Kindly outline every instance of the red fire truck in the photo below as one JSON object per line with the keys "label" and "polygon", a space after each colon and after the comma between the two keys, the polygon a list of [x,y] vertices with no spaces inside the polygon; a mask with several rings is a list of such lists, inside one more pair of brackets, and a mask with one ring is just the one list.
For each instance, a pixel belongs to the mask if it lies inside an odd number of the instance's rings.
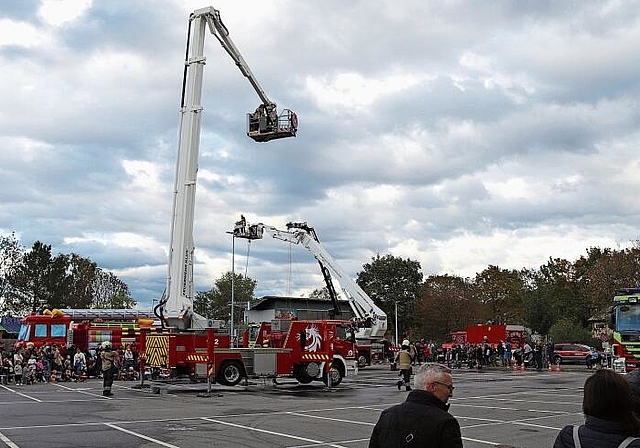
{"label": "red fire truck", "polygon": [[256,347],[255,340],[254,347],[230,348],[218,339],[213,328],[206,330],[205,334],[195,333],[143,334],[141,340],[141,349],[144,353],[146,366],[159,371],[169,371],[171,377],[188,376],[194,380],[203,379],[212,376],[218,383],[229,386],[237,385],[243,378],[269,377],[267,378],[292,377],[304,384],[321,379],[325,384],[338,385],[347,373],[347,360],[356,361],[353,348],[341,354],[342,348],[353,346],[353,342],[343,340],[348,335],[342,321],[317,321],[291,320],[285,322],[289,327],[285,330],[267,330],[267,325],[263,325],[264,332],[259,339],[262,343],[269,341],[269,346]]}
{"label": "red fire truck", "polygon": [[204,37],[208,28],[248,79],[262,101],[254,113],[247,115],[247,136],[259,142],[295,136],[297,129],[297,116],[288,109],[278,116],[275,104],[269,100],[230,38],[217,10],[209,7],[194,11],[190,16],[184,77],[175,185],[174,191],[166,293],[154,309],[162,326],[166,325],[170,332],[162,335],[141,334],[140,345],[146,365],[155,369],[169,371],[171,376],[187,375],[193,378],[213,378],[224,385],[236,385],[242,378],[291,376],[304,384],[318,379],[337,386],[346,372],[346,360],[335,352],[336,343],[340,338],[337,324],[331,321],[291,321],[280,347],[244,348],[229,348],[217,336],[211,320],[195,312],[193,287],[195,190],[197,176],[204,62]]}
{"label": "red fire truck", "polygon": [[[272,347],[279,348],[283,347],[291,324],[296,319],[276,319],[269,322],[265,322],[258,324],[249,324],[247,329],[243,332],[242,339],[242,348],[265,348]],[[346,367],[353,364],[356,360],[357,346],[354,342],[356,328],[349,321],[337,320],[305,320],[306,322],[315,323],[320,326],[330,325],[332,331],[335,335],[333,342],[333,352],[337,362],[344,362]]]}
{"label": "red fire truck", "polygon": [[155,330],[154,320],[149,318],[152,314],[152,310],[116,309],[68,309],[58,310],[51,311],[47,310],[41,315],[31,314],[22,319],[18,339],[19,343],[32,343],[37,347],[47,344],[54,344],[60,347],[68,347],[73,345],[84,351],[97,348],[103,341],[109,341],[116,348],[135,344],[137,336],[142,332]]}
{"label": "red fire truck", "polygon": [[524,327],[517,325],[472,325],[467,327],[465,331],[456,331],[449,333],[449,338],[443,345],[444,348],[449,348],[453,345],[464,345],[468,343],[477,344],[486,342],[494,346],[502,341],[509,341],[514,348],[518,346],[523,347],[525,339],[525,332]]}

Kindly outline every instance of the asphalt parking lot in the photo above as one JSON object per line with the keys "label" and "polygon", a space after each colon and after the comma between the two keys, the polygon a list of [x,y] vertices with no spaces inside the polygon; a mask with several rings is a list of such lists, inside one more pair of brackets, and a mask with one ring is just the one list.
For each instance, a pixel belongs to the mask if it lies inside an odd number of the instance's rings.
{"label": "asphalt parking lot", "polygon": [[[160,394],[152,394],[150,388],[136,389],[133,382],[115,382],[114,398],[101,397],[101,381],[93,379],[83,383],[38,384],[26,386],[0,386],[0,445],[12,448],[47,447],[203,447],[329,447],[366,448],[373,427],[383,409],[404,400],[407,392],[398,392],[394,385],[398,375],[385,365],[361,370],[357,376],[347,377],[340,386],[328,390],[321,384],[300,385],[288,379],[275,386],[269,381],[253,381],[249,385],[230,388],[214,386],[209,395],[201,384],[177,384],[162,387]],[[511,371],[498,369],[481,371],[463,369],[454,372],[455,392],[449,411],[460,421],[465,447],[507,446],[520,447],[550,447],[563,425],[582,423],[582,386],[590,371],[580,365],[559,372]]]}

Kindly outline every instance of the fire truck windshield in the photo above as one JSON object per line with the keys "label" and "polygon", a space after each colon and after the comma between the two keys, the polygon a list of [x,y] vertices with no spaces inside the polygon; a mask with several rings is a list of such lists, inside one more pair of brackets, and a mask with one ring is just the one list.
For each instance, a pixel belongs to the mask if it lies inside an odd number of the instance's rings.
{"label": "fire truck windshield", "polygon": [[617,311],[616,322],[617,331],[628,331],[633,330],[637,331],[640,330],[640,304],[622,304],[617,307]]}

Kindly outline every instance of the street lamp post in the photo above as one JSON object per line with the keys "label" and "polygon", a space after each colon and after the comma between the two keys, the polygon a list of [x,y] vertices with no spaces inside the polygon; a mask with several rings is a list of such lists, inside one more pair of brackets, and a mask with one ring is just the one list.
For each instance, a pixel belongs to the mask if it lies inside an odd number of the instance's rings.
{"label": "street lamp post", "polygon": [[230,336],[229,334],[230,342],[230,347],[234,347],[234,322],[235,288],[235,236],[234,232],[228,231],[225,233],[232,234],[232,267],[231,274],[232,272],[231,283],[231,291],[230,330]]}
{"label": "street lamp post", "polygon": [[231,318],[230,329],[230,341],[231,347],[235,347],[234,340],[234,313],[235,291],[235,235],[232,234],[232,267],[231,290],[231,310],[230,314]]}
{"label": "street lamp post", "polygon": [[399,343],[398,321],[398,301],[395,301],[395,342],[397,346]]}

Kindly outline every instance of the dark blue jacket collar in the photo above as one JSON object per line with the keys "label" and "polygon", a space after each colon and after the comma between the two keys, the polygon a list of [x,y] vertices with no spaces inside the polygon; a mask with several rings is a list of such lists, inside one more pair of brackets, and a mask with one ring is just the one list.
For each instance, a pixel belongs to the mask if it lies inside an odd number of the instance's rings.
{"label": "dark blue jacket collar", "polygon": [[414,389],[408,394],[406,401],[419,404],[425,404],[434,405],[448,412],[450,405],[444,403],[434,395],[432,393],[422,390]]}

